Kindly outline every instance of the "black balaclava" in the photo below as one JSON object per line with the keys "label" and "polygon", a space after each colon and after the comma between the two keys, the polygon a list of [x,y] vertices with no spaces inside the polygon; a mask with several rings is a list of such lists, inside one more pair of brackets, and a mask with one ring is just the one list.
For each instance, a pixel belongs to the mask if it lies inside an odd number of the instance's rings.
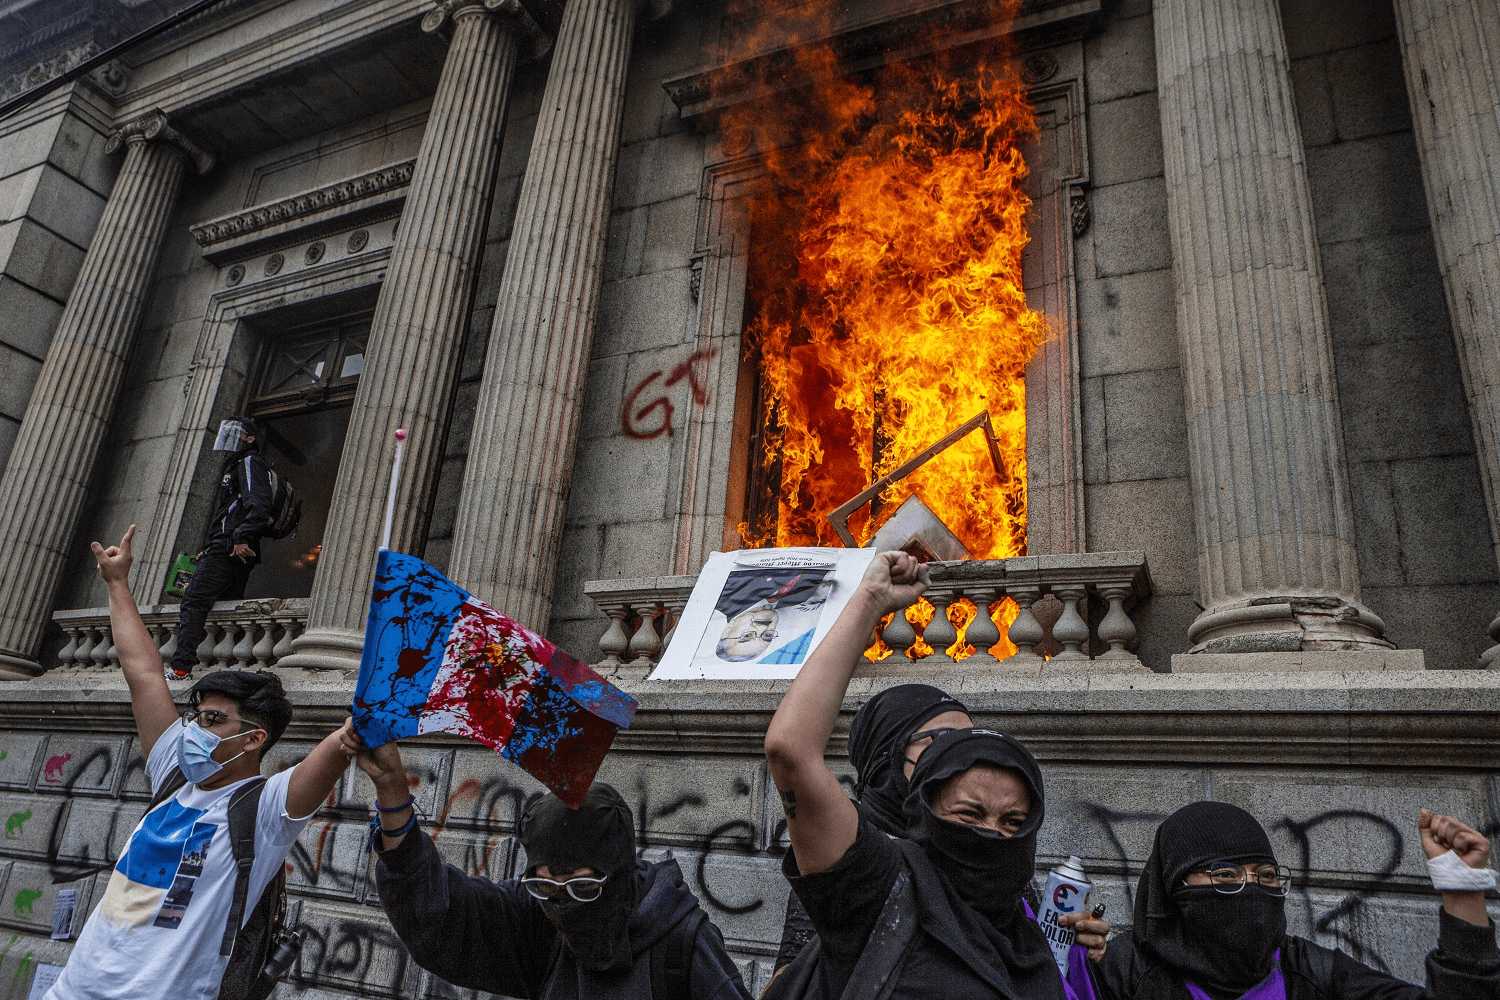
{"label": "black balaclava", "polygon": [[1269,838],[1257,820],[1246,811],[1229,803],[1200,801],[1177,810],[1157,828],[1153,849],[1140,879],[1134,912],[1134,938],[1143,952],[1177,971],[1184,978],[1220,996],[1238,996],[1264,979],[1272,970],[1273,956],[1286,936],[1284,899],[1251,883],[1235,894],[1220,894],[1210,886],[1187,886],[1182,883],[1188,873],[1218,860],[1231,863],[1276,862]]}
{"label": "black balaclava", "polygon": [[525,811],[519,835],[527,854],[528,876],[544,865],[555,872],[587,867],[609,877],[601,897],[584,904],[569,897],[539,904],[548,920],[555,926],[580,967],[596,973],[629,968],[634,958],[627,926],[638,905],[640,887],[635,858],[635,841],[632,813],[620,794],[608,784],[594,783],[577,810],[570,809],[551,793],[536,800]]}
{"label": "black balaclava", "polygon": [[[921,845],[949,879],[960,898],[987,917],[1012,910],[1034,875],[1036,838],[1044,817],[1042,777],[1039,766],[1028,750],[1013,738],[986,730],[970,729],[942,733],[928,746],[914,769],[908,801],[909,839]],[[1026,821],[1011,837],[937,817],[934,811],[935,798],[943,785],[950,779],[981,763],[1017,772],[1030,793],[1031,805]]]}
{"label": "black balaclava", "polygon": [[967,712],[967,707],[938,688],[922,684],[903,684],[881,691],[859,709],[851,725],[849,735],[849,757],[857,776],[855,795],[871,820],[889,834],[901,835],[907,826],[902,810],[909,791],[903,765],[909,738],[936,716],[953,711]]}
{"label": "black balaclava", "polygon": [[[1010,737],[984,729],[961,729],[939,734],[925,750],[914,769],[906,809],[910,850],[928,864],[912,864],[923,931],[940,941],[987,981],[999,996],[1025,1000],[1063,997],[1062,983],[1053,956],[1039,928],[1023,913],[1022,894],[1034,875],[1036,839],[1044,817],[1044,789],[1039,765],[1022,744]],[[1028,789],[1032,803],[1026,820],[1011,837],[938,818],[933,809],[935,797],[946,782],[980,764],[1016,772]]]}

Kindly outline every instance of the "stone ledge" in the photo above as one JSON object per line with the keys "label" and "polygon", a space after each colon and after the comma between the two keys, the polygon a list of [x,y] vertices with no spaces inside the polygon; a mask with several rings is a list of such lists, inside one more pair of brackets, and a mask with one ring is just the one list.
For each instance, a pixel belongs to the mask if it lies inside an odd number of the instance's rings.
{"label": "stone ledge", "polygon": [[1210,673],[1217,674],[1250,671],[1259,673],[1294,672],[1364,672],[1419,671],[1425,669],[1425,656],[1421,649],[1363,649],[1359,650],[1324,650],[1234,653],[1191,653],[1173,654],[1171,661],[1172,674]]}

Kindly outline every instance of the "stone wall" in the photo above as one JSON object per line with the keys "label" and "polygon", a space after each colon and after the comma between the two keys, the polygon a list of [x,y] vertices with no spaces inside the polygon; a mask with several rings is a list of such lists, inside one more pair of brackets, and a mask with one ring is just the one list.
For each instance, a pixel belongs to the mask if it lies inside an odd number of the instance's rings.
{"label": "stone wall", "polygon": [[1283,15],[1321,251],[1358,538],[1360,579],[1366,603],[1382,617],[1398,647],[1424,649],[1429,668],[1468,667],[1489,643],[1482,631],[1459,623],[1484,621],[1500,598],[1489,528],[1476,501],[1482,494],[1469,416],[1429,222],[1392,4],[1370,0],[1329,5],[1282,0]]}
{"label": "stone wall", "polygon": [[111,126],[100,99],[82,86],[66,88],[0,123],[0,315],[5,319],[0,325],[0,471],[4,468],[42,362],[113,183],[120,163],[102,152]]}
{"label": "stone wall", "polygon": [[[1436,941],[1436,900],[1427,886],[1414,816],[1424,806],[1463,817],[1493,835],[1500,831],[1500,753],[1488,737],[1500,723],[1494,676],[1467,674],[1465,687],[1432,675],[1348,675],[1315,683],[1268,675],[1172,677],[1020,680],[998,672],[955,669],[928,677],[967,699],[981,721],[1020,735],[1043,761],[1048,795],[1038,870],[1072,853],[1082,856],[1117,927],[1130,924],[1133,887],[1160,817],[1200,797],[1233,802],[1253,811],[1270,830],[1280,859],[1299,877],[1287,908],[1292,928],[1406,978],[1421,977],[1423,955]],[[600,776],[621,790],[635,811],[640,844],[650,859],[670,850],[758,992],[778,944],[787,886],[779,873],[785,826],[759,748],[777,689],[676,685],[641,688],[642,712],[607,760]],[[113,860],[143,810],[148,791],[121,684],[102,675],[7,686],[0,697],[0,983],[24,980],[35,961],[62,961],[66,946],[46,941],[59,878]],[[378,906],[364,844],[371,786],[352,769],[332,802],[306,827],[287,868],[309,941],[288,996],[461,996],[408,962]],[[526,867],[513,836],[515,821],[537,784],[486,750],[449,740],[420,740],[405,750],[429,830],[450,862],[473,874],[504,879]],[[299,717],[272,755],[271,769],[290,765],[344,717],[348,690],[289,678]],[[82,878],[75,933],[103,890],[108,872]],[[856,679],[850,705],[890,678]]]}

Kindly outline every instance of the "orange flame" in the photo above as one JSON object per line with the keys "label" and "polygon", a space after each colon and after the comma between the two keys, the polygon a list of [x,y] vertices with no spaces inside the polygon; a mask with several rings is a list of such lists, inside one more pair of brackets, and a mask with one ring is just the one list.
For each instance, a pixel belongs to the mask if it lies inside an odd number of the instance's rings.
{"label": "orange flame", "polygon": [[[1025,367],[1047,337],[1045,318],[1027,306],[1021,274],[1029,199],[1021,187],[1028,173],[1019,145],[1037,129],[1017,69],[998,44],[988,53],[932,57],[921,65],[893,64],[865,82],[847,77],[827,44],[804,47],[795,58],[811,90],[768,110],[743,106],[722,121],[726,144],[762,149],[769,182],[750,207],[758,257],[752,266],[752,313],[744,333],[748,359],[760,367],[759,456],[775,498],[739,530],[746,545],[839,545],[827,516],[832,510],[978,412],[990,412],[1007,472],[999,477],[980,433],[974,433],[881,493],[875,513],[857,512],[850,528],[863,541],[906,496],[916,493],[977,558],[1001,558],[1026,552]],[[949,653],[966,655],[962,632],[975,611],[965,600],[948,609],[960,637]],[[993,614],[1003,637],[1016,608],[1008,601]],[[1010,22],[1019,0],[1003,0],[996,15]],[[933,614],[926,603],[908,615],[920,626]],[[1003,638],[996,655],[1015,651]],[[912,655],[930,651],[919,639]]]}

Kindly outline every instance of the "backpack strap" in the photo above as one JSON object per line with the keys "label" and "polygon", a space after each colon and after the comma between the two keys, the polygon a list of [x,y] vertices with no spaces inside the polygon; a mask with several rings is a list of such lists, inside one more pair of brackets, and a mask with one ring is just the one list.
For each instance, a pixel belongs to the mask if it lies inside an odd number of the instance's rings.
{"label": "backpack strap", "polygon": [[652,996],[654,1000],[691,1000],[691,973],[697,938],[707,915],[700,907],[685,920],[674,927],[667,939],[659,942],[650,951]]}
{"label": "backpack strap", "polygon": [[902,864],[870,936],[841,995],[842,1000],[884,1000],[889,997],[898,979],[896,974],[902,965],[908,948],[916,933],[916,899],[912,876],[906,865]]}
{"label": "backpack strap", "polygon": [[250,878],[255,858],[255,835],[259,804],[265,784],[265,777],[257,777],[246,787],[235,793],[227,808],[229,832],[236,872],[234,891],[219,954],[226,957],[231,955],[243,922],[248,899]]}

